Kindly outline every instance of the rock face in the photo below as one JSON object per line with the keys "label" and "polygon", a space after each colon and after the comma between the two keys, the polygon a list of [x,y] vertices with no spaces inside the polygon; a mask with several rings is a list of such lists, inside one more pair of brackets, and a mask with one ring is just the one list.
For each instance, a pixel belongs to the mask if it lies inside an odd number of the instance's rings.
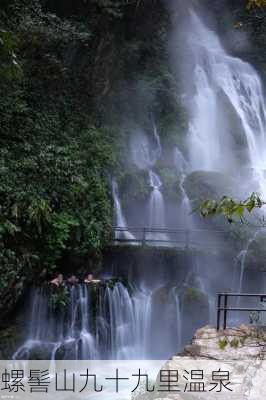
{"label": "rock face", "polygon": [[236,186],[236,183],[232,177],[228,175],[219,172],[201,171],[194,171],[187,176],[184,183],[185,189],[188,196],[191,201],[201,201],[207,198],[214,199],[218,199],[226,194],[232,196],[236,194],[235,188],[240,185]]}
{"label": "rock face", "polygon": [[218,331],[215,329],[207,326],[198,330],[192,340],[191,344],[185,347],[183,355],[194,358],[199,358],[217,360],[237,360],[260,359],[266,359],[266,327],[254,327],[242,325],[237,328],[229,328],[225,330]]}
{"label": "rock face", "polygon": [[181,298],[182,306],[182,337],[185,343],[189,342],[195,330],[209,322],[209,309],[208,296],[197,288],[187,287],[183,294]]}
{"label": "rock face", "polygon": [[[230,377],[230,388],[232,391],[225,390],[220,392],[218,398],[224,400],[261,400],[265,399],[266,391],[264,384],[266,373],[266,327],[254,327],[242,325],[237,328],[232,328],[219,331],[209,326],[199,329],[194,336],[190,345],[186,346],[182,354],[174,357],[166,363],[162,369],[167,369],[173,371],[185,371],[200,370],[204,371],[204,382],[206,390],[204,393],[182,393],[183,389],[178,393],[168,393],[164,399],[212,399],[216,396],[215,391],[209,391],[207,388],[212,380],[212,371],[229,371]],[[179,382],[180,386],[186,387],[190,378],[186,380],[185,376],[181,374]],[[153,399],[159,400],[163,397],[158,393]],[[148,397],[142,397],[142,400],[150,399]],[[159,385],[159,376],[156,383]]]}
{"label": "rock face", "polygon": [[256,235],[251,243],[250,243],[246,257],[245,264],[245,268],[258,271],[266,271],[266,236],[265,232],[261,232],[260,234]]}
{"label": "rock face", "polygon": [[[178,371],[178,379],[175,383],[175,388],[180,390],[165,392],[163,396],[160,390],[162,381],[159,374],[158,374],[155,386],[157,390],[154,394],[146,393],[137,397],[137,400],[171,400],[192,399],[203,400],[217,398],[224,400],[264,400],[266,397],[266,389],[264,384],[266,373],[266,327],[259,327],[242,325],[237,328],[232,328],[218,331],[210,326],[206,326],[198,330],[194,336],[190,345],[186,346],[183,353],[174,357],[165,363],[161,370],[165,370],[172,371],[172,377],[175,370]],[[230,390],[215,391],[208,389],[213,387],[213,371],[225,373],[228,372],[228,381],[227,386]],[[200,392],[199,387],[196,391],[185,388],[193,388],[193,380],[204,382],[204,391]],[[202,372],[202,378],[192,378],[192,371]]]}

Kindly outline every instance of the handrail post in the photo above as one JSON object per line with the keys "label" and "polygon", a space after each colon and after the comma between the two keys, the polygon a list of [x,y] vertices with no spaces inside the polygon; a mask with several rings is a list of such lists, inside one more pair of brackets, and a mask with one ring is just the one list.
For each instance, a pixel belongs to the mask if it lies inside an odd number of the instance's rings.
{"label": "handrail post", "polygon": [[227,310],[228,300],[228,296],[229,295],[225,294],[224,299],[224,314],[223,329],[225,330],[227,326]]}
{"label": "handrail post", "polygon": [[218,294],[217,310],[217,330],[220,330],[220,319],[221,309],[220,311],[221,305],[221,301],[222,295],[220,294]]}

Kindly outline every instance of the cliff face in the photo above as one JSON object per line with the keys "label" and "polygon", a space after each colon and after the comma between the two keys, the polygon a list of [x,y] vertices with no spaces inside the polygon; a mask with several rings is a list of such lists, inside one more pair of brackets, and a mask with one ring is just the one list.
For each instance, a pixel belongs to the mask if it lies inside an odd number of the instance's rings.
{"label": "cliff face", "polygon": [[[166,1],[150,1],[114,2],[97,0],[85,1],[43,1],[3,0],[0,21],[3,28],[0,33],[0,89],[3,94],[0,103],[0,143],[1,147],[0,192],[2,209],[0,239],[0,261],[3,279],[0,289],[1,300],[0,309],[3,314],[9,311],[21,296],[28,284],[46,279],[67,259],[79,258],[88,270],[99,264],[103,249],[109,243],[112,218],[112,202],[110,190],[110,181],[113,174],[126,181],[128,132],[124,127],[140,125],[149,130],[149,111],[155,112],[165,154],[162,169],[169,195],[174,198],[179,196],[178,182],[174,180],[167,167],[169,152],[175,144],[181,143],[188,122],[183,108],[179,84],[169,65],[170,56],[168,42],[173,19],[177,25],[181,22],[186,8],[183,1],[174,9],[165,7]],[[231,50],[251,61],[264,73],[266,61],[263,46],[265,42],[265,9],[246,10],[246,1],[228,1],[205,2],[211,13],[219,18],[218,24],[222,33],[229,25],[236,42],[243,41],[247,31],[249,46],[232,46]],[[225,35],[224,42],[229,48],[232,41]],[[136,170],[132,169],[131,173],[138,182]],[[141,197],[140,189],[135,195]]]}
{"label": "cliff face", "polygon": [[[241,325],[237,328],[218,331],[208,326],[202,328],[197,331],[190,345],[186,347],[182,355],[175,356],[165,364],[163,368],[174,371],[180,371],[203,370],[205,393],[167,393],[165,400],[176,399],[213,399],[215,395],[215,391],[208,392],[209,384],[212,389],[213,371],[228,371],[229,379],[223,383],[231,390],[221,390],[217,396],[224,400],[230,399],[243,400],[261,400],[265,398],[264,379],[265,381],[266,365],[265,359],[266,353],[266,328]],[[188,388],[190,384],[184,374],[179,381],[181,387]],[[144,395],[139,398],[143,400],[148,400],[150,396]],[[162,397],[157,394],[154,399],[158,400]]]}

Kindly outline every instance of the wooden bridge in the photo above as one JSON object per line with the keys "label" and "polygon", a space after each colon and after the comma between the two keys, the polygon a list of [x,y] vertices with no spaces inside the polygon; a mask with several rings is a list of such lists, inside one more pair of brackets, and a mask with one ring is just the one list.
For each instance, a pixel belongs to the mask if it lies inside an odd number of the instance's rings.
{"label": "wooden bridge", "polygon": [[156,246],[185,248],[212,247],[219,242],[228,238],[229,232],[224,230],[200,229],[189,230],[179,229],[156,228],[138,227],[120,227],[114,226],[112,230],[113,234],[112,239],[114,243],[119,244],[138,245],[143,246],[147,245]]}

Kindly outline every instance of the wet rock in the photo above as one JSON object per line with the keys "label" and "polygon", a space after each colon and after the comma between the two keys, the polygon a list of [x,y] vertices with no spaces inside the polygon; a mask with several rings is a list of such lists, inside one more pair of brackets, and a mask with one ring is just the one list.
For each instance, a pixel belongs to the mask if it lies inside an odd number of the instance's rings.
{"label": "wet rock", "polygon": [[182,335],[184,342],[188,342],[195,331],[195,330],[209,322],[209,307],[208,296],[204,293],[198,289],[193,287],[190,287],[185,289],[181,299],[182,309],[182,329],[183,335]]}
{"label": "wet rock", "polygon": [[220,360],[240,360],[261,358],[265,358],[266,342],[266,327],[255,327],[244,325],[242,325],[237,328],[231,328],[224,330],[217,331],[217,330],[209,326],[199,329],[195,334],[190,345],[186,346],[184,350],[184,355],[192,357]]}
{"label": "wet rock", "polygon": [[265,232],[261,232],[255,236],[253,240],[250,244],[248,250],[245,261],[245,268],[248,269],[259,271],[265,271],[266,273],[266,234]]}
{"label": "wet rock", "polygon": [[200,202],[207,199],[220,199],[223,195],[234,196],[240,196],[239,190],[239,186],[234,179],[230,175],[224,174],[220,172],[206,171],[194,171],[187,176],[185,180],[184,185],[186,192],[190,200],[194,202]]}

